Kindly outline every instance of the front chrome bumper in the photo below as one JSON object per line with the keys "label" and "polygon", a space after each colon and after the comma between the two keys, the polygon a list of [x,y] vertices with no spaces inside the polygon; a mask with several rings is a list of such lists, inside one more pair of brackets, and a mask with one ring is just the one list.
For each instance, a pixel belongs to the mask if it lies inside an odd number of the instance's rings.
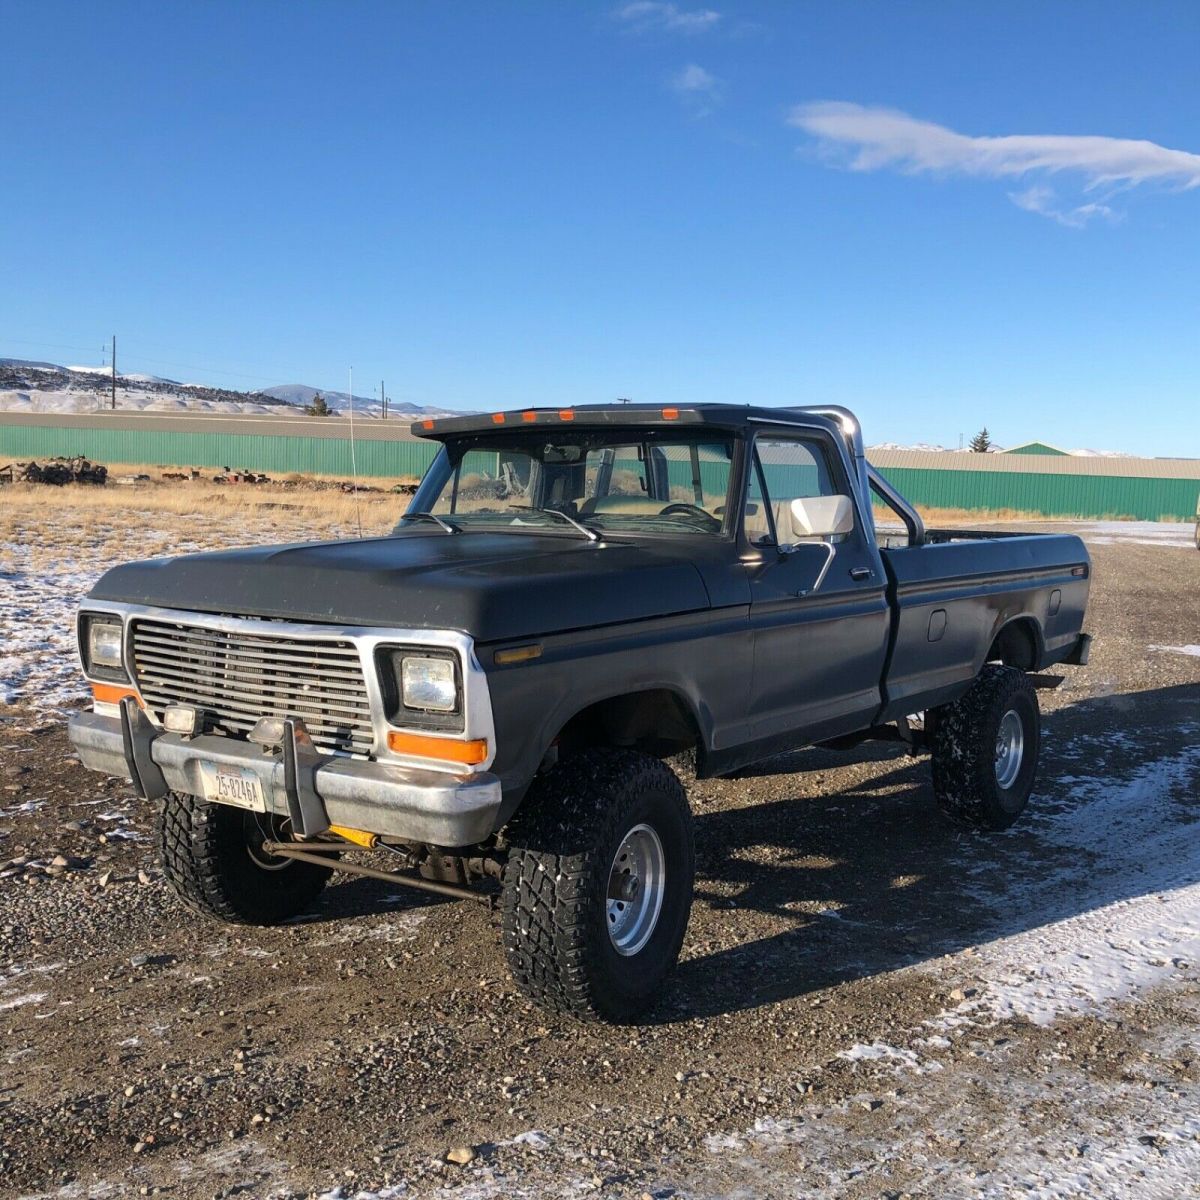
{"label": "front chrome bumper", "polygon": [[[326,823],[437,846],[460,847],[482,842],[494,831],[501,805],[501,785],[496,776],[486,772],[462,775],[378,762],[320,756],[310,773],[311,788],[324,811]],[[159,778],[171,790],[202,797],[201,762],[251,770],[257,775],[269,810],[284,817],[291,814],[284,760],[255,744],[216,734],[189,738],[156,730],[130,740],[120,718],[87,712],[72,717],[67,725],[70,738],[85,767],[122,778],[133,778],[137,789],[147,795],[147,777]]]}

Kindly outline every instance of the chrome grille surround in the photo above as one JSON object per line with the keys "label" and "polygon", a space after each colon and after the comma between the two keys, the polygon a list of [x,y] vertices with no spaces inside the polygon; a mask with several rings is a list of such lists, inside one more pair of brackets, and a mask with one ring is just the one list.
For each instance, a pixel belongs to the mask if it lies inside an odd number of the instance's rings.
{"label": "chrome grille surround", "polygon": [[328,753],[367,755],[373,751],[375,739],[370,703],[358,648],[344,639],[300,640],[158,620],[133,619],[128,636],[134,678],[145,703],[159,721],[167,705],[184,704],[201,708],[213,715],[216,728],[232,734],[246,735],[260,717],[302,717],[317,747]]}
{"label": "chrome grille surround", "polygon": [[[368,707],[371,736],[367,745],[356,733],[351,751],[333,751],[462,776],[489,772],[496,755],[495,727],[487,677],[476,656],[473,638],[460,631],[443,629],[322,624],[267,618],[202,613],[119,601],[83,599],[78,613],[109,613],[123,618],[124,668],[154,725],[162,725],[162,712],[150,698],[149,682],[140,679],[133,648],[135,625],[164,625],[187,633],[231,635],[236,643],[243,640],[287,646],[283,656],[296,658],[318,646],[348,644],[356,654]],[[437,648],[457,652],[462,668],[464,728],[453,736],[460,740],[486,740],[489,749],[485,760],[471,766],[391,751],[388,746],[388,732],[397,727],[387,721],[380,682],[375,664],[377,650],[396,646]],[[336,659],[343,676],[348,668],[347,655],[337,655]],[[89,676],[81,653],[78,662],[89,682],[106,682]],[[313,729],[314,740],[325,753],[329,751]],[[240,738],[246,735],[229,724],[229,731]],[[255,718],[275,713],[255,710]],[[335,687],[333,699],[346,688]],[[412,728],[412,732],[429,733],[427,729]],[[305,716],[302,711],[280,715]],[[347,714],[335,709],[344,721]]]}

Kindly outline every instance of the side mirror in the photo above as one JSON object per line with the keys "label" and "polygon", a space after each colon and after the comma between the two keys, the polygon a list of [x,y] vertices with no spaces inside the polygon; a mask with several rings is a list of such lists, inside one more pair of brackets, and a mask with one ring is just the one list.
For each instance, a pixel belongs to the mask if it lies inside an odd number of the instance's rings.
{"label": "side mirror", "polygon": [[790,516],[793,535],[798,538],[827,537],[850,533],[854,527],[853,503],[848,495],[835,495],[792,499],[790,506]]}

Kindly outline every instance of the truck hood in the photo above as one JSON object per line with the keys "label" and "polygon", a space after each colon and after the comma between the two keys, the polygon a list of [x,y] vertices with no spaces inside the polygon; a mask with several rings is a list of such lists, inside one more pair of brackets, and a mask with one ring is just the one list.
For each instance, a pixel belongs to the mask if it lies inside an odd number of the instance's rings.
{"label": "truck hood", "polygon": [[93,588],[89,598],[192,611],[376,627],[456,629],[487,642],[706,609],[711,605],[702,577],[690,560],[685,538],[647,542],[589,542],[566,533],[464,533],[449,535],[431,530],[356,541],[324,542],[207,553],[129,563],[108,571]]}

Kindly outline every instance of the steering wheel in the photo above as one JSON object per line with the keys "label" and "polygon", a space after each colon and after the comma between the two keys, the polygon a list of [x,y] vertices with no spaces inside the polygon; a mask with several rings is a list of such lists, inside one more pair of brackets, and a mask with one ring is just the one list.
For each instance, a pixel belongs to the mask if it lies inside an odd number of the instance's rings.
{"label": "steering wheel", "polygon": [[683,515],[702,518],[712,531],[720,528],[722,522],[698,505],[681,502],[673,502],[661,509],[658,515],[662,516]]}

